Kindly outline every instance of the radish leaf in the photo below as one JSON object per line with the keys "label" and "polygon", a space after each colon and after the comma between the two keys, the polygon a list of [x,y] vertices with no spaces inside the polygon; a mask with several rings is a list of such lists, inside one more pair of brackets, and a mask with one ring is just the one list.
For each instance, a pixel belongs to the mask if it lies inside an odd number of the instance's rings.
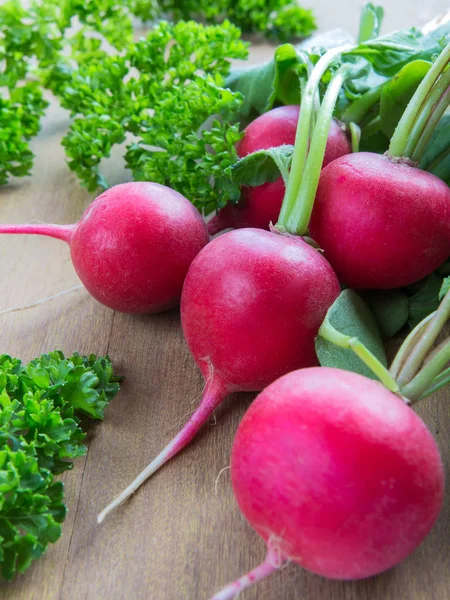
{"label": "radish leaf", "polygon": [[[352,290],[346,289],[340,295],[328,312],[327,318],[331,326],[339,333],[359,340],[378,360],[384,366],[388,365],[384,347],[374,316],[362,298]],[[321,365],[355,372],[373,379],[377,379],[373,372],[357,357],[351,349],[342,348],[319,336],[315,343],[317,356]]]}

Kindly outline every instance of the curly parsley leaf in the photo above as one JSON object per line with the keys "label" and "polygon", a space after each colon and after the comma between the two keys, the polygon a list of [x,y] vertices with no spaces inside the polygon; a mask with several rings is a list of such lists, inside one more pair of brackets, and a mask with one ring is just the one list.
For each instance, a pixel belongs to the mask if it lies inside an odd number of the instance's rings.
{"label": "curly parsley leaf", "polygon": [[146,18],[154,18],[164,14],[172,20],[185,20],[194,19],[201,20],[211,23],[221,23],[227,18],[246,33],[260,33],[269,38],[276,39],[283,41],[297,37],[306,37],[317,28],[312,10],[302,8],[296,0],[216,0],[212,2],[208,0],[155,0],[134,0],[132,11],[138,16]]}
{"label": "curly parsley leaf", "polygon": [[53,475],[46,469],[41,468],[35,455],[33,445],[24,443],[22,450],[14,451],[6,445],[0,452],[0,563],[2,577],[8,580],[12,579],[17,572],[22,573],[29,567],[32,561],[40,557],[45,551],[48,544],[56,542],[61,534],[61,524],[65,519],[66,508],[63,502],[63,483],[53,481]]}
{"label": "curly parsley leaf", "polygon": [[48,104],[42,97],[42,85],[56,92],[65,86],[80,62],[86,62],[102,54],[101,46],[104,40],[121,50],[132,41],[132,14],[127,2],[119,3],[114,0],[66,0],[59,2],[52,0],[32,0],[26,9],[20,0],[9,0],[0,6],[0,95],[0,185],[8,182],[10,176],[23,176],[29,174],[34,159],[28,141],[39,132],[41,118]]}
{"label": "curly parsley leaf", "polygon": [[81,65],[61,94],[61,103],[72,112],[74,120],[63,142],[70,167],[91,191],[107,185],[99,169],[102,159],[109,156],[113,145],[123,142],[127,136],[134,136],[135,141],[128,145],[125,160],[135,179],[146,179],[168,185],[184,195],[203,211],[210,212],[230,200],[237,201],[239,190],[223,172],[237,160],[235,145],[242,135],[236,122],[242,96],[224,87],[224,79],[229,72],[231,58],[246,58],[248,48],[240,39],[240,31],[228,22],[218,26],[206,26],[193,22],[180,22],[174,25],[162,21],[146,38],[129,47],[124,55],[104,55],[102,59]]}
{"label": "curly parsley leaf", "polygon": [[56,351],[33,360],[25,366],[20,360],[4,355],[0,355],[0,567],[3,578],[11,579],[16,572],[23,572],[37,558],[44,553],[48,543],[55,543],[60,536],[66,509],[63,503],[63,483],[53,482],[53,476],[71,468],[73,459],[85,454],[86,448],[83,443],[86,434],[82,431],[77,413],[82,413],[97,419],[103,418],[105,408],[118,392],[120,379],[114,375],[109,357],[83,356],[76,354],[66,359],[62,352]]}

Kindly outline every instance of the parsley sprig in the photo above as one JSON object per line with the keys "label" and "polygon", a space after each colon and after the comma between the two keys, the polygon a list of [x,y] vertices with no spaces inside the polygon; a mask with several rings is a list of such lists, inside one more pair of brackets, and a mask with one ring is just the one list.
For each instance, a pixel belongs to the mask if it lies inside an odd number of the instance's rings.
{"label": "parsley sprig", "polygon": [[87,453],[83,441],[86,435],[82,430],[77,414],[84,414],[95,419],[102,419],[106,407],[119,390],[119,378],[114,375],[109,357],[83,356],[76,354],[66,359],[62,352],[56,351],[42,356],[25,365],[19,360],[6,355],[0,356],[0,565],[2,577],[10,580],[16,573],[25,571],[33,561],[44,553],[49,543],[54,543],[59,539],[66,512],[62,482],[54,481],[54,476],[72,467],[72,460]]}
{"label": "parsley sprig", "polygon": [[241,94],[225,88],[225,77],[229,74],[231,59],[246,58],[248,48],[240,39],[240,31],[229,22],[216,26],[207,26],[191,21],[172,24],[163,21],[143,39],[129,47],[125,53],[104,54],[101,59],[82,64],[74,74],[70,82],[60,93],[61,104],[71,111],[74,120],[63,141],[70,167],[91,191],[107,186],[99,167],[103,158],[109,156],[112,146],[131,138],[125,156],[126,165],[137,180],[149,180],[168,185],[184,195],[206,213],[224,205],[229,200],[238,201],[239,191],[224,174],[227,167],[237,160],[235,145],[242,135],[236,122],[242,99]]}

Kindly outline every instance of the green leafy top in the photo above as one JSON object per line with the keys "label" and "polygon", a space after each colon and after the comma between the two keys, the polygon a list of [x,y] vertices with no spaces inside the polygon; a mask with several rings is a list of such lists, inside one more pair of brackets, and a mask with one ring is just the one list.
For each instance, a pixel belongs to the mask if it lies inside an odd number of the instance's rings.
{"label": "green leafy top", "polygon": [[[377,6],[368,3],[363,10],[362,18],[361,41],[352,48],[344,52],[341,57],[325,74],[320,83],[319,92],[322,99],[332,75],[340,67],[351,64],[355,74],[344,83],[335,108],[334,117],[348,124],[355,123],[361,128],[360,150],[383,153],[388,150],[389,140],[405,110],[406,106],[436,58],[450,39],[450,23],[443,24],[437,29],[425,34],[415,28],[409,28],[379,37],[382,12]],[[273,60],[265,64],[234,70],[226,82],[233,91],[242,93],[244,97],[240,112],[240,122],[244,125],[261,114],[280,104],[300,104],[301,90],[307,83],[311,70],[328,48],[349,43],[341,31],[332,34],[315,36],[298,47],[286,43],[275,50]],[[450,157],[449,116],[448,111],[438,124],[420,162],[421,167],[434,173],[446,182],[450,182]],[[268,173],[267,181],[272,178],[272,173]],[[239,175],[245,167],[241,164]],[[262,179],[258,177],[258,184],[263,183]]]}
{"label": "green leafy top", "polygon": [[[68,134],[63,140],[70,166],[90,190],[107,186],[99,170],[101,159],[109,155],[113,145],[124,141],[129,133],[138,139],[129,145],[125,157],[126,164],[135,178],[154,181],[171,186],[206,212],[238,198],[239,190],[224,175],[225,169],[236,161],[235,145],[241,136],[238,126],[229,124],[241,104],[241,95],[224,88],[224,77],[229,73],[231,58],[244,58],[247,53],[246,45],[241,41],[239,30],[228,22],[218,26],[204,26],[194,22],[180,22],[174,25],[162,21],[146,38],[129,47],[124,55],[104,55],[102,59],[81,65],[61,94],[61,102],[75,117]],[[207,119],[213,120],[209,127],[201,129]]]}
{"label": "green leafy top", "polygon": [[118,392],[120,379],[115,377],[109,357],[83,356],[76,353],[68,359],[61,352],[56,351],[42,356],[25,365],[19,360],[6,355],[0,355],[0,563],[2,576],[10,580],[17,571],[22,572],[44,552],[49,542],[55,542],[60,536],[66,509],[63,503],[63,484],[53,481],[53,475],[71,468],[73,459],[86,453],[83,443],[85,436],[76,413],[82,413],[96,419],[102,419],[105,407]]}

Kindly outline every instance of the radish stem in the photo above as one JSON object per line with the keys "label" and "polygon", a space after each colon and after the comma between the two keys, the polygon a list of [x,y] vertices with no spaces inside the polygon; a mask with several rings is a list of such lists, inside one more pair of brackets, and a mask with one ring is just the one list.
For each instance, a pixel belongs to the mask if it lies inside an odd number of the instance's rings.
{"label": "radish stem", "polygon": [[409,355],[429,322],[434,317],[436,310],[419,323],[408,335],[403,342],[394,359],[389,370],[393,378],[397,379],[399,373]]}
{"label": "radish stem", "polygon": [[288,185],[282,206],[278,223],[282,228],[296,202],[298,193],[305,167],[309,147],[311,130],[312,117],[317,95],[317,91],[321,80],[326,71],[336,58],[346,51],[352,48],[351,46],[344,46],[330,50],[322,56],[313,70],[309,78],[301,101],[300,116],[298,122],[294,151]]}
{"label": "radish stem", "polygon": [[340,347],[352,350],[377,377],[385,387],[394,393],[399,393],[399,386],[388,370],[362,343],[358,338],[343,334],[335,329],[331,324],[327,315],[319,331],[318,335],[324,339]]}
{"label": "radish stem", "polygon": [[[425,118],[425,112],[429,112],[433,107],[428,107],[427,100],[434,86],[448,65],[450,58],[450,42],[444,49],[434,63],[418,87],[412,98],[408,104],[401,118],[391,139],[388,155],[396,157],[407,156],[406,149],[409,145],[410,137],[414,127],[419,117]],[[427,106],[427,111],[422,110],[424,106]]]}
{"label": "radish stem", "polygon": [[421,395],[418,400],[420,401],[433,394],[440,389],[445,386],[450,382],[450,368],[443,371],[435,378],[433,382]]}
{"label": "radish stem", "polygon": [[361,137],[361,128],[354,122],[350,122],[349,124],[349,128],[351,137],[351,141],[352,151],[354,153],[359,152],[359,149]]}
{"label": "radish stem", "polygon": [[450,101],[449,88],[450,90],[450,70],[447,70],[438,80],[432,89],[423,105],[411,131],[408,142],[405,149],[405,154],[412,158],[417,152],[417,146],[426,131],[428,131],[427,138],[431,137],[435,127],[440,118],[444,113]]}
{"label": "radish stem", "polygon": [[446,111],[450,103],[450,69],[449,71],[446,83],[448,84],[446,90],[440,97],[422,130],[421,136],[416,142],[414,149],[411,155],[411,159],[416,162],[420,161],[433,134],[438,123]]}
{"label": "radish stem", "polygon": [[406,386],[402,388],[402,393],[410,399],[413,403],[419,400],[429,387],[433,385],[433,381],[440,375],[441,375],[444,368],[450,360],[450,337],[438,353],[433,356],[422,368],[417,374]]}
{"label": "radish stem", "polygon": [[[303,174],[294,204],[286,219],[281,218],[281,212],[278,224],[290,233],[300,235],[306,233],[311,215],[323,161],[330,126],[335,105],[341,88],[352,67],[345,65],[336,73],[328,87],[319,112],[316,126],[313,133],[311,144]],[[292,165],[288,188],[295,169]],[[288,198],[287,192],[283,206]]]}
{"label": "radish stem", "polygon": [[439,307],[433,317],[429,322],[423,334],[418,342],[412,350],[399,373],[397,380],[400,386],[404,386],[413,379],[429,352],[433,346],[443,327],[450,317],[450,292],[448,292],[442,301]]}

